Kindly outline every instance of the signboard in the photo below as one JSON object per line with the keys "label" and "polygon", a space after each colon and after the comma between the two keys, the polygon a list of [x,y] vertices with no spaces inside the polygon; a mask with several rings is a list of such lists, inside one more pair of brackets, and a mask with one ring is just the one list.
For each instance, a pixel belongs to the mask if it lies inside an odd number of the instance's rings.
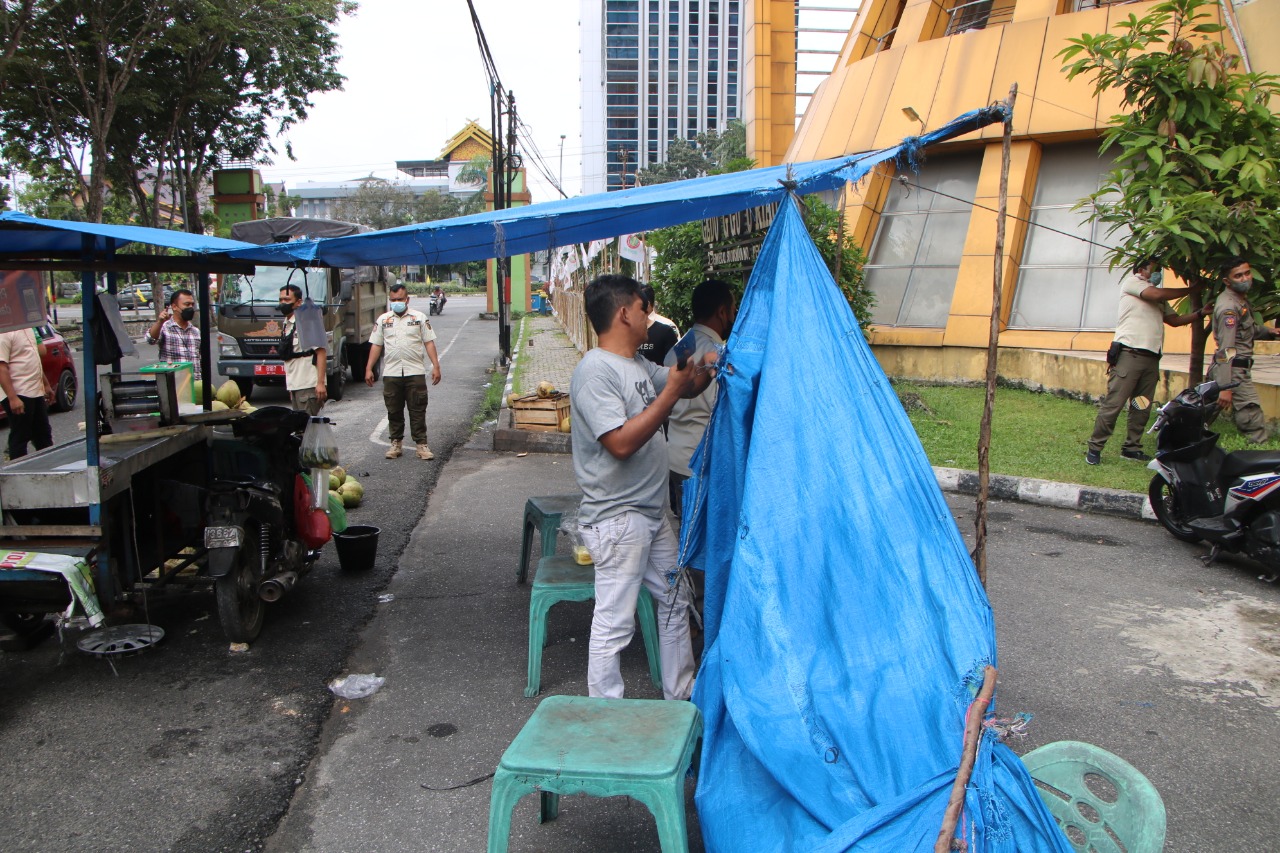
{"label": "signboard", "polygon": [[764,237],[777,212],[777,202],[702,222],[703,241],[708,250],[708,264],[712,273],[749,272],[759,254]]}
{"label": "signboard", "polygon": [[47,321],[47,306],[44,285],[40,272],[30,271],[0,271],[0,332],[5,332],[42,325]]}

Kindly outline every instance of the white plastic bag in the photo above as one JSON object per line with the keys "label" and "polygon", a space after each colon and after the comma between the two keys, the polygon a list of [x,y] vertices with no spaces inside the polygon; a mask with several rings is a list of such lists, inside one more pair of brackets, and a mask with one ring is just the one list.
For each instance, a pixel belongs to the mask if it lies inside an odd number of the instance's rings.
{"label": "white plastic bag", "polygon": [[352,674],[341,678],[335,679],[328,685],[330,690],[336,695],[342,698],[349,699],[365,698],[377,692],[385,682],[385,678],[372,674]]}
{"label": "white plastic bag", "polygon": [[324,311],[309,296],[304,299],[302,304],[295,309],[294,315],[296,324],[297,342],[298,351],[303,352],[318,349],[327,349],[327,337],[324,325]]}

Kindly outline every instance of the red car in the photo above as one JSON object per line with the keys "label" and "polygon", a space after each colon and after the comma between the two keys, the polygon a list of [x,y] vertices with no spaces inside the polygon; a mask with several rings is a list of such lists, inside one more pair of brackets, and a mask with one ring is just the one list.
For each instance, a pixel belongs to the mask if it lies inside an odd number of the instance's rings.
{"label": "red car", "polygon": [[[36,328],[47,351],[42,358],[42,365],[45,376],[55,392],[54,401],[50,411],[57,412],[69,411],[75,406],[78,396],[78,381],[75,362],[68,344],[50,325],[48,324]],[[4,409],[0,406],[0,422],[7,417]]]}

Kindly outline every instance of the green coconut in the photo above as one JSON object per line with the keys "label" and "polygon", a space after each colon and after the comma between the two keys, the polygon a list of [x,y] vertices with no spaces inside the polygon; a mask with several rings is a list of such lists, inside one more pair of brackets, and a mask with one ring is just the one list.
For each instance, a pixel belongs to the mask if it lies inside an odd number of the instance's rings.
{"label": "green coconut", "polygon": [[216,394],[217,399],[229,408],[235,408],[240,404],[242,397],[239,387],[235,381],[229,379],[218,388]]}
{"label": "green coconut", "polygon": [[342,499],[345,506],[350,508],[358,506],[362,501],[364,494],[364,487],[353,479],[349,477],[339,490]]}
{"label": "green coconut", "polygon": [[339,465],[332,468],[330,471],[331,476],[337,478],[339,485],[345,482],[347,478],[347,474],[345,468]]}

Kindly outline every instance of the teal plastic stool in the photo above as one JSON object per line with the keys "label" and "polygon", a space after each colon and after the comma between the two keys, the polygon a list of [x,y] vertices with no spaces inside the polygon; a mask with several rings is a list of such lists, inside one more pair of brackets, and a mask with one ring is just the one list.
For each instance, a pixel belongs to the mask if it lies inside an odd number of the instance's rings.
{"label": "teal plastic stool", "polygon": [[1083,742],[1062,741],[1047,744],[1021,757],[1030,772],[1044,801],[1073,848],[1078,851],[1092,850],[1100,853],[1160,853],[1165,845],[1166,811],[1157,789],[1141,772],[1119,757],[1099,747]]}
{"label": "teal plastic stool", "polygon": [[489,820],[488,853],[506,853],[513,807],[525,794],[540,793],[539,823],[557,818],[559,796],[580,793],[601,797],[627,795],[644,804],[654,815],[663,853],[687,853],[688,845],[683,784],[704,726],[698,709],[691,702],[554,696],[545,698],[502,756],[493,780]]}
{"label": "teal plastic stool", "polygon": [[541,496],[531,497],[526,502],[522,527],[522,542],[519,566],[517,573],[517,583],[524,584],[527,579],[527,568],[535,530],[541,536],[541,558],[555,554],[557,531],[564,513],[576,509],[581,501],[581,494],[569,495]]}
{"label": "teal plastic stool", "polygon": [[[531,698],[539,693],[542,658],[547,632],[546,622],[549,609],[560,601],[586,601],[594,599],[594,564],[578,565],[572,557],[551,555],[540,559],[532,588],[529,617],[528,678],[525,696]],[[645,645],[652,683],[658,688],[662,686],[655,603],[647,589],[642,588],[637,601],[637,619]]]}

